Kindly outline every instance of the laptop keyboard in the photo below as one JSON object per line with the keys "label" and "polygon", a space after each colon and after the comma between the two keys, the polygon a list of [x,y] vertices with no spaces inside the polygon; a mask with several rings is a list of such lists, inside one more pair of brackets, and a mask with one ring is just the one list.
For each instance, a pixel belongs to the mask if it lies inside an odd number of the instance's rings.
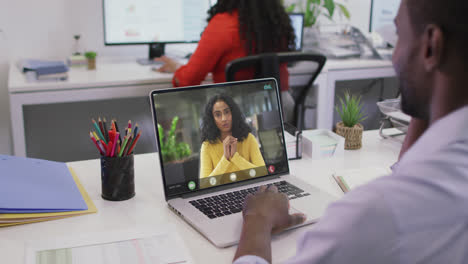
{"label": "laptop keyboard", "polygon": [[[250,193],[254,194],[258,189],[258,187],[254,187],[232,192],[231,192],[191,201],[189,203],[211,219],[241,212],[243,208],[244,199]],[[273,183],[278,189],[279,192],[287,195],[289,200],[298,198],[310,195],[310,194],[305,192],[301,189],[285,181],[281,181]]]}

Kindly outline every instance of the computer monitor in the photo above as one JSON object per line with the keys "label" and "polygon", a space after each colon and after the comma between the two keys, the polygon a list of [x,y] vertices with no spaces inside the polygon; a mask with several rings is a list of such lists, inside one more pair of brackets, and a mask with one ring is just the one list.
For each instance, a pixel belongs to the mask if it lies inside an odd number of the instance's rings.
{"label": "computer monitor", "polygon": [[371,11],[369,31],[372,32],[378,32],[387,28],[394,28],[394,18],[396,17],[400,4],[401,0],[372,0],[371,7]]}
{"label": "computer monitor", "polygon": [[298,51],[302,50],[302,46],[304,21],[304,14],[300,13],[289,13],[290,20],[295,33],[296,39],[296,50]]}
{"label": "computer monitor", "polygon": [[149,54],[147,58],[138,61],[143,64],[148,63],[155,57],[158,57],[164,54],[164,45],[168,43],[189,43],[198,42],[201,34],[206,26],[207,12],[211,4],[210,0],[107,0],[103,0],[104,41],[106,45],[139,45],[144,44],[149,45]]}

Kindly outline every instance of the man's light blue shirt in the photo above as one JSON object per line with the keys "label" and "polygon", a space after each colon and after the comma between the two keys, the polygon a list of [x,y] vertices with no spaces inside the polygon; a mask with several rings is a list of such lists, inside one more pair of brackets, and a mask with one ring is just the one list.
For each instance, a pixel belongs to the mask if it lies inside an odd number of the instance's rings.
{"label": "man's light blue shirt", "polygon": [[[431,264],[450,263],[468,263],[468,107],[464,107],[448,115],[434,123],[401,159],[391,175],[382,177],[364,186],[355,189],[347,194],[340,200],[332,204],[318,223],[299,240],[296,255],[285,263],[357,263],[364,264],[427,263]],[[253,263],[262,264],[268,262],[256,256],[245,256],[238,259],[235,264]]]}

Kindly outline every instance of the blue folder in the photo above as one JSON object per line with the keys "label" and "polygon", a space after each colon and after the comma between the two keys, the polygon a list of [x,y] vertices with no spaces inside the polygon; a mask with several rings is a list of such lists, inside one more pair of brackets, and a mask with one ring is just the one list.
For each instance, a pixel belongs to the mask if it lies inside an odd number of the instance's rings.
{"label": "blue folder", "polygon": [[26,59],[22,61],[23,72],[30,71],[34,71],[37,75],[54,74],[63,73],[68,71],[69,69],[67,65],[66,65],[64,61],[52,61],[42,60],[30,59]]}
{"label": "blue folder", "polygon": [[87,210],[87,206],[68,168],[65,163],[37,159],[0,155],[0,213],[34,213],[57,212]]}

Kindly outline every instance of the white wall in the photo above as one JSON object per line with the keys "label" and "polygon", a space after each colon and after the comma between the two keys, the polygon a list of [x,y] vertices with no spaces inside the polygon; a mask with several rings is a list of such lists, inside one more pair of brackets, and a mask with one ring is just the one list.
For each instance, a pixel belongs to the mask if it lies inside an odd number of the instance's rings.
{"label": "white wall", "polygon": [[[8,70],[7,55],[7,45],[4,33],[0,32],[0,154],[10,154],[12,146],[11,145],[10,120],[9,115],[9,104],[7,86],[7,74]],[[1,27],[0,30],[4,30]]]}
{"label": "white wall", "polygon": [[43,0],[39,1],[29,0],[18,0],[14,1],[0,0],[0,28],[3,32],[0,36],[0,154],[12,154],[11,132],[9,113],[9,104],[7,88],[8,65],[10,60],[15,60],[20,57],[53,58],[61,58],[69,53],[70,47],[71,39],[68,35],[70,24],[70,14],[69,1],[55,0]]}
{"label": "white wall", "polygon": [[[17,0],[13,1],[5,0],[0,0],[0,30],[5,33],[0,33],[0,154],[12,154],[12,147],[10,130],[9,105],[7,87],[8,65],[9,61],[15,61],[19,58],[35,58],[64,59],[72,52],[74,43],[73,35],[80,34],[82,47],[86,50],[92,50],[97,51],[98,57],[119,56],[146,57],[148,50],[146,46],[104,46],[102,19],[102,0],[96,0]],[[352,17],[350,23],[357,26],[366,33],[368,29],[370,6],[370,0],[342,0],[348,7]],[[295,0],[285,0],[286,4]]]}

